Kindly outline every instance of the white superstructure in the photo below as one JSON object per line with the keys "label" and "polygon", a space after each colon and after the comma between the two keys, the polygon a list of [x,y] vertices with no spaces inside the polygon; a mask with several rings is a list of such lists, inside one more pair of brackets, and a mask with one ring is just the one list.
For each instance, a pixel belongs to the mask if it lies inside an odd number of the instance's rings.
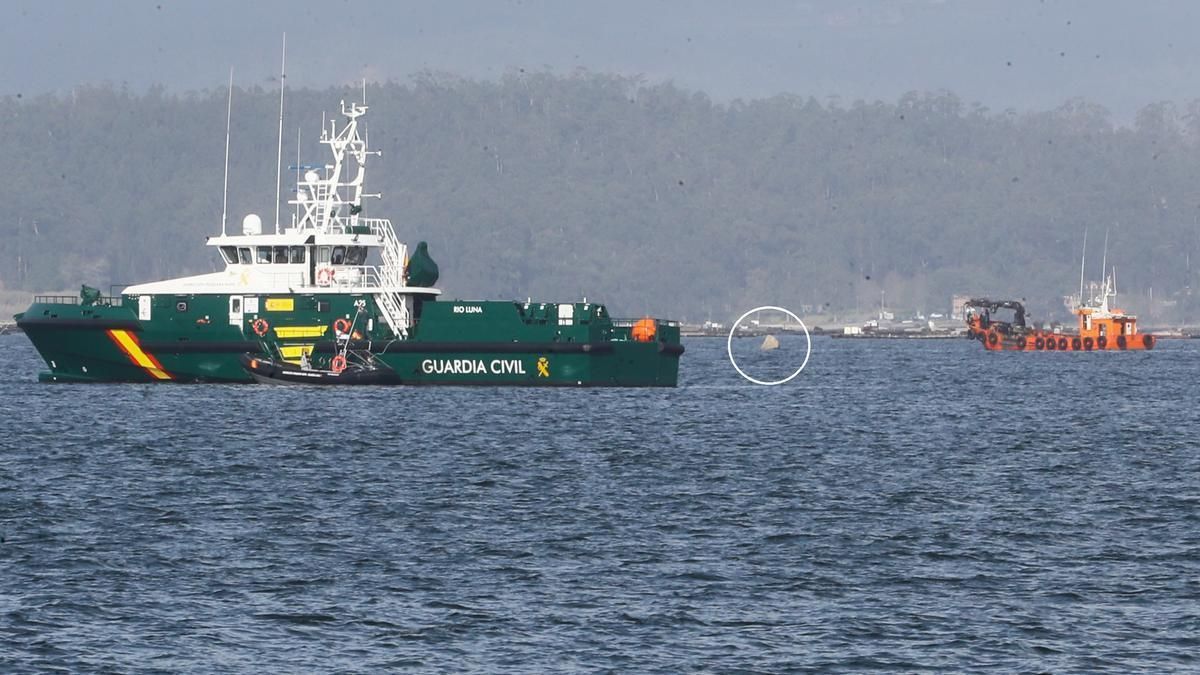
{"label": "white superstructure", "polygon": [[225,271],[129,286],[123,292],[133,295],[176,294],[226,294],[249,295],[332,293],[372,294],[382,314],[396,335],[406,335],[411,325],[412,295],[417,294],[440,295],[436,288],[411,287],[406,284],[407,247],[399,241],[389,220],[362,216],[362,200],[381,196],[363,192],[367,158],[380,153],[370,150],[359,132],[358,121],[368,108],[364,105],[341,102],[341,112],[346,122],[340,131],[332,119],[322,131],[320,142],[329,147],[334,161],[322,167],[300,167],[304,172],[297,185],[291,225],[279,233],[264,234],[261,219],[253,213],[244,217],[241,235],[224,234],[207,239],[207,245],[217,248],[225,263]]}

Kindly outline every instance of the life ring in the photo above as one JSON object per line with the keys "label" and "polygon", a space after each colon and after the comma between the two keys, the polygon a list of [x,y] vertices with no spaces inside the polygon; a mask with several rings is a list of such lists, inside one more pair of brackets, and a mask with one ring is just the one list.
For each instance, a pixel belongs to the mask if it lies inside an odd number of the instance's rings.
{"label": "life ring", "polygon": [[338,334],[348,333],[351,328],[351,324],[349,320],[340,316],[339,318],[334,321],[332,325],[334,331]]}
{"label": "life ring", "polygon": [[316,282],[318,286],[329,286],[333,283],[335,276],[335,272],[333,268],[325,267],[317,271]]}
{"label": "life ring", "polygon": [[1072,339],[1071,344],[1072,350],[1077,351],[1081,350],[1082,343],[1080,338],[1077,337]]}
{"label": "life ring", "polygon": [[992,332],[988,334],[987,340],[989,345],[994,346],[998,343],[998,337],[996,333]]}
{"label": "life ring", "polygon": [[1046,349],[1051,351],[1056,350],[1057,346],[1055,338],[1051,337],[1046,339]]}
{"label": "life ring", "polygon": [[269,324],[265,319],[260,317],[255,320],[252,324],[252,328],[255,334],[261,337],[266,335],[269,330]]}
{"label": "life ring", "polygon": [[1058,339],[1058,349],[1061,351],[1066,351],[1068,347],[1068,343],[1067,338],[1063,337]]}
{"label": "life ring", "polygon": [[1036,337],[1034,345],[1036,350],[1042,350],[1046,348],[1046,341],[1041,337]]}
{"label": "life ring", "polygon": [[1143,345],[1145,349],[1153,349],[1156,341],[1155,336],[1148,334],[1143,336]]}
{"label": "life ring", "polygon": [[1124,351],[1127,347],[1127,343],[1125,335],[1119,335],[1116,342],[1118,348]]}
{"label": "life ring", "polygon": [[330,366],[332,371],[336,373],[341,373],[346,369],[347,365],[346,357],[342,354],[338,354],[333,357]]}
{"label": "life ring", "polygon": [[1092,350],[1094,346],[1094,342],[1093,338],[1089,337],[1085,337],[1083,340],[1083,344],[1084,350],[1088,351]]}
{"label": "life ring", "polygon": [[1098,336],[1096,344],[1098,349],[1102,350],[1106,349],[1107,345],[1107,337],[1103,335],[1099,337]]}

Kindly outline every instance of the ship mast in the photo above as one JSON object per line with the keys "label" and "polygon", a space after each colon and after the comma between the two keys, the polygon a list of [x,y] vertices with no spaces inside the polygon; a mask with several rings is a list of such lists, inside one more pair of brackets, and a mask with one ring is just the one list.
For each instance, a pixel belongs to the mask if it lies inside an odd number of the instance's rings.
{"label": "ship mast", "polygon": [[227,105],[227,120],[225,146],[224,178],[223,193],[222,224],[221,237],[226,236],[227,230],[227,215],[229,163],[231,113],[233,86],[233,69],[231,66],[229,81],[229,91]]}
{"label": "ship mast", "polygon": [[1085,305],[1084,292],[1084,278],[1085,272],[1086,252],[1087,228],[1085,227],[1081,257],[1080,287],[1079,296],[1079,306],[1081,307]]}
{"label": "ship mast", "polygon": [[[382,154],[378,151],[370,151],[358,128],[358,118],[366,113],[367,106],[341,101],[341,113],[346,119],[345,125],[339,132],[335,121],[330,120],[327,127],[323,127],[320,142],[328,146],[333,156],[333,163],[324,167],[324,178],[315,168],[309,168],[298,183],[296,199],[292,203],[296,204],[300,212],[297,228],[315,228],[321,232],[345,231],[347,227],[357,222],[362,208],[362,200],[369,197],[378,198],[382,196],[378,193],[370,194],[363,191],[367,156]],[[345,179],[347,154],[354,159],[357,169],[352,178]],[[348,213],[342,213],[342,207],[348,207]]]}
{"label": "ship mast", "polygon": [[276,196],[275,203],[275,233],[280,234],[280,222],[279,218],[280,206],[282,160],[282,140],[284,105],[284,100],[286,69],[286,33],[283,33],[280,85],[280,100],[278,124],[277,174]]}

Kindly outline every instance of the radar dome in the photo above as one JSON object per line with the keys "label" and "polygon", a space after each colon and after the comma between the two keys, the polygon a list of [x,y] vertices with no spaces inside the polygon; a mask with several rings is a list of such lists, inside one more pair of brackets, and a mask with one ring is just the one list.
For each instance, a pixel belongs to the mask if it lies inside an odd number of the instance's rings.
{"label": "radar dome", "polygon": [[312,170],[308,170],[304,175],[305,181],[312,183],[319,181],[319,175],[316,171]]}
{"label": "radar dome", "polygon": [[257,215],[252,213],[245,216],[242,223],[243,231],[243,235],[258,235],[262,233],[262,223],[261,218]]}

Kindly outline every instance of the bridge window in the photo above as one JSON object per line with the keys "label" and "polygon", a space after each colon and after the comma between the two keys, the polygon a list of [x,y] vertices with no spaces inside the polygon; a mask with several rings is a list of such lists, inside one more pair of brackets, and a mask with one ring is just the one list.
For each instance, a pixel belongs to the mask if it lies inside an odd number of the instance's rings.
{"label": "bridge window", "polygon": [[237,249],[233,246],[221,246],[220,251],[227,264],[236,264],[238,260],[237,257]]}
{"label": "bridge window", "polygon": [[293,246],[289,248],[289,253],[290,263],[295,264],[303,264],[305,261],[305,247],[301,246]]}
{"label": "bridge window", "polygon": [[272,257],[272,249],[268,246],[257,246],[257,255],[256,260],[257,264],[270,264]]}
{"label": "bridge window", "polygon": [[239,247],[238,250],[239,263],[245,265],[249,265],[253,262],[251,249],[248,247]]}
{"label": "bridge window", "polygon": [[274,246],[273,257],[274,264],[283,264],[288,262],[288,247],[284,246]]}
{"label": "bridge window", "polygon": [[368,247],[360,246],[352,246],[348,248],[346,255],[346,264],[351,265],[364,265],[366,261]]}
{"label": "bridge window", "polygon": [[342,246],[336,246],[332,248],[331,264],[336,265],[340,265],[345,263],[345,259],[346,247]]}
{"label": "bridge window", "polygon": [[323,264],[328,263],[330,259],[330,246],[319,246],[317,249],[317,264]]}

